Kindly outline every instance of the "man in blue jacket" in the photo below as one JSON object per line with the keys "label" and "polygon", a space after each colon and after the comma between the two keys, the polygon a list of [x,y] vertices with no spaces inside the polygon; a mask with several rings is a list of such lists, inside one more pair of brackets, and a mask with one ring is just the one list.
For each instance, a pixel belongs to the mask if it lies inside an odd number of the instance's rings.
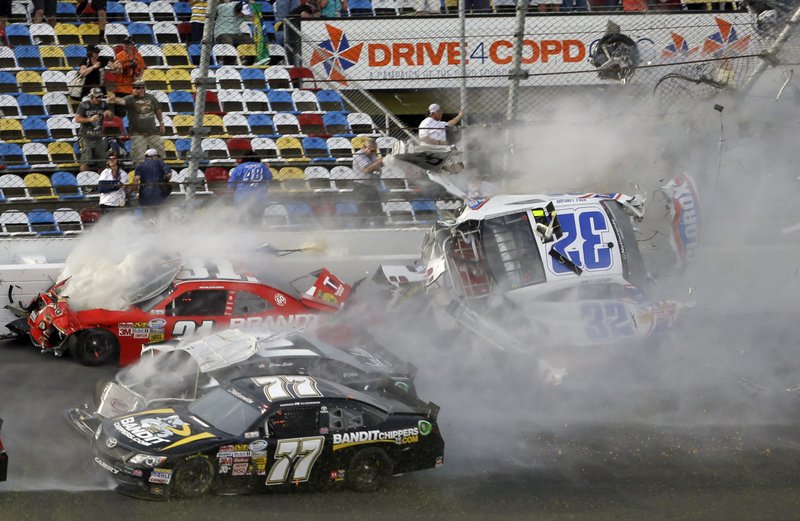
{"label": "man in blue jacket", "polygon": [[138,184],[139,188],[139,205],[142,207],[154,207],[160,205],[166,198],[169,194],[168,185],[171,175],[171,168],[168,166],[159,158],[158,153],[155,149],[148,149],[145,153],[145,160],[135,168],[135,173],[134,184]]}
{"label": "man in blue jacket", "polygon": [[253,151],[249,151],[244,156],[241,163],[231,171],[228,181],[228,188],[234,191],[234,205],[243,210],[243,214],[260,220],[268,203],[268,191],[267,184],[272,178],[272,172]]}

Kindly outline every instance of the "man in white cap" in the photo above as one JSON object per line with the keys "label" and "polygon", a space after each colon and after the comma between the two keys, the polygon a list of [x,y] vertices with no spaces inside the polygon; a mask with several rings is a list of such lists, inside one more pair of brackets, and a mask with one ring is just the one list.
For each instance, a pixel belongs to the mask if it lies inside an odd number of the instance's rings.
{"label": "man in white cap", "polygon": [[446,122],[442,120],[443,112],[439,104],[433,103],[428,108],[429,115],[423,120],[419,127],[419,142],[434,145],[448,145],[446,132],[448,127],[452,127],[459,123],[464,115],[462,110],[452,119]]}
{"label": "man in white cap", "polygon": [[164,201],[169,194],[169,182],[171,175],[171,169],[159,158],[159,154],[156,149],[150,148],[145,153],[145,160],[135,168],[134,184],[139,186],[139,204],[143,207],[151,207],[159,205]]}

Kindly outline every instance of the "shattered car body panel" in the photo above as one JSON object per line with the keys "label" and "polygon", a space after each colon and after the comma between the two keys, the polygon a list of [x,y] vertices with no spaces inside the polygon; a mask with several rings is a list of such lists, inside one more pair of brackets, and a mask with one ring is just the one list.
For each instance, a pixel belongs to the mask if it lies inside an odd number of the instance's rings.
{"label": "shattered car body panel", "polygon": [[174,340],[145,346],[139,363],[122,368],[112,380],[101,380],[97,386],[94,406],[86,405],[68,410],[67,416],[79,431],[89,436],[103,419],[166,403],[172,403],[194,399],[234,378],[257,374],[261,375],[288,371],[300,374],[323,377],[358,390],[367,390],[393,387],[404,393],[415,395],[414,378],[416,367],[401,361],[367,335],[346,345],[329,343],[310,333],[291,332],[283,333],[229,329],[202,338]]}
{"label": "shattered car body panel", "polygon": [[[185,335],[205,334],[217,329],[233,327],[262,327],[282,329],[306,326],[316,321],[318,312],[336,312],[349,297],[352,288],[326,270],[320,270],[312,286],[303,294],[260,281],[248,273],[234,271],[227,261],[186,265],[179,271],[170,271],[172,278],[134,293],[134,302],[122,309],[95,309],[75,310],[70,307],[68,296],[62,294],[62,282],[41,294],[28,319],[28,333],[34,344],[59,356],[69,349],[77,354],[82,363],[95,366],[90,350],[94,347],[98,350],[96,363],[103,363],[116,355],[108,351],[119,351],[119,363],[123,366],[138,359],[143,345]],[[90,339],[96,342],[105,341],[100,347],[89,345],[89,332],[96,337],[98,331],[111,333],[114,338]]]}
{"label": "shattered car body panel", "polygon": [[[499,340],[502,331],[517,331],[537,345],[595,345],[661,334],[671,329],[684,305],[663,296],[638,245],[638,225],[645,213],[643,198],[616,193],[605,194],[585,193],[550,195],[509,195],[468,199],[462,213],[452,220],[436,222],[425,238],[420,262],[414,267],[386,267],[381,275],[395,286],[395,294],[408,295],[409,287],[424,286],[427,304],[440,327],[452,327],[452,321],[503,349],[525,351],[527,347],[509,336]],[[665,202],[666,222],[672,231],[669,241],[671,251],[658,254],[666,257],[670,269],[677,271],[695,256],[699,239],[700,212],[696,192],[689,176],[678,176],[659,190]]]}

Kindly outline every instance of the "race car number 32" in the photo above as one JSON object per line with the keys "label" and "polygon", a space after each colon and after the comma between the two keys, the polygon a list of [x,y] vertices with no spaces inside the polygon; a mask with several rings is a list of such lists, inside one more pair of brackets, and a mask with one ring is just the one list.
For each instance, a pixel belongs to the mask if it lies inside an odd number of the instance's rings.
{"label": "race car number 32", "polygon": [[[558,217],[561,228],[562,236],[551,246],[577,266],[586,271],[599,271],[611,268],[613,260],[610,249],[603,239],[603,232],[609,232],[609,226],[605,215],[600,211],[594,209],[570,213],[559,213]],[[554,257],[549,255],[552,272],[558,274],[570,273],[572,270]]]}

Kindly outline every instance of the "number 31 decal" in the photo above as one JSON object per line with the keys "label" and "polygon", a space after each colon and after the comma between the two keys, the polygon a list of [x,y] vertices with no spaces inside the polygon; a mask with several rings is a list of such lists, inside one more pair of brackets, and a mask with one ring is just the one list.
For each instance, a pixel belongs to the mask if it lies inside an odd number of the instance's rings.
{"label": "number 31 decal", "polygon": [[[601,211],[592,209],[587,211],[572,213],[562,213],[558,215],[562,234],[560,238],[550,247],[583,271],[608,270],[612,265],[613,261],[610,248],[603,241],[603,232],[609,232],[609,226],[605,216]],[[562,274],[575,271],[552,255],[550,255],[551,270],[557,274]]]}

